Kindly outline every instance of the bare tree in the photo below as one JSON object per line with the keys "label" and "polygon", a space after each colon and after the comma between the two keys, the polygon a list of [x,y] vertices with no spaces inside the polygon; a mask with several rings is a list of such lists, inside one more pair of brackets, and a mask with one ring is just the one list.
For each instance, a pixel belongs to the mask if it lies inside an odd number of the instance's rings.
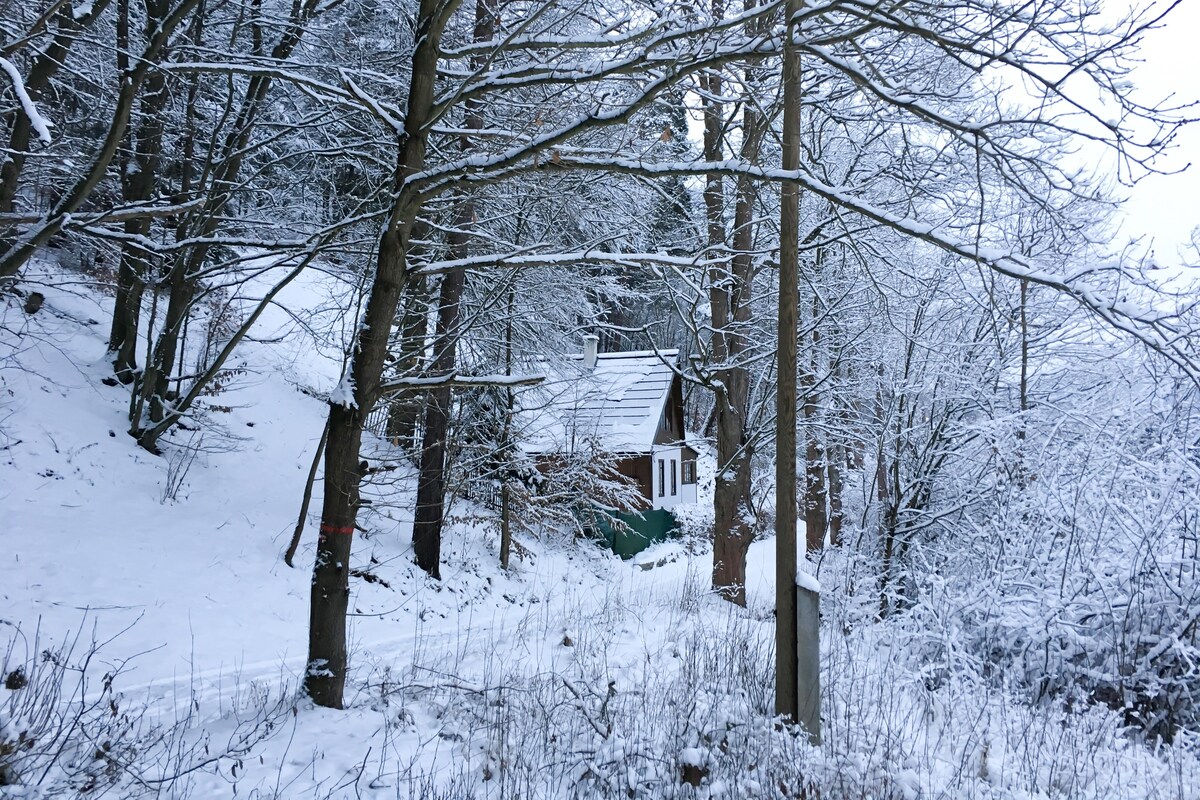
{"label": "bare tree", "polygon": [[[750,370],[745,362],[752,349],[749,330],[755,273],[755,232],[756,182],[742,175],[735,180],[731,243],[727,245],[723,182],[720,175],[708,175],[704,193],[712,261],[708,276],[712,356],[717,368],[710,384],[715,390],[714,426],[717,443],[717,472],[714,497],[713,584],[729,601],[745,606],[745,557],[755,533],[754,514],[751,498],[751,466],[754,448],[750,433]],[[704,117],[704,157],[712,162],[723,159],[728,121],[724,113],[724,83],[719,72],[711,71],[702,82]],[[756,163],[766,121],[750,93],[759,85],[760,70],[749,64],[740,76],[743,88],[740,158],[746,163]],[[722,10],[719,0],[713,6],[714,18],[720,18]]]}
{"label": "bare tree", "polygon": [[[407,257],[413,227],[426,199],[473,182],[493,182],[528,171],[564,167],[563,146],[592,130],[622,123],[683,76],[754,52],[763,39],[733,35],[730,30],[771,12],[769,7],[756,8],[732,25],[699,26],[675,14],[636,23],[629,33],[612,38],[606,28],[576,30],[587,21],[549,1],[505,35],[505,51],[512,61],[488,58],[484,69],[470,73],[439,96],[434,92],[445,29],[453,10],[434,2],[421,2],[417,17],[419,35],[414,52],[394,187],[395,198],[380,243],[366,310],[349,366],[330,403],[329,439],[326,448],[325,490],[311,604],[308,691],[317,704],[340,707],[345,677],[345,618],[351,538],[356,524],[359,484],[363,474],[360,452],[364,419],[379,397],[381,374],[400,295],[410,275]],[[432,168],[426,162],[430,128],[462,102],[541,87],[578,97],[582,114],[558,100],[556,109],[543,105],[542,116],[531,115],[527,129],[504,133],[487,154],[458,158]],[[525,260],[525,265],[589,260],[598,257],[587,252]],[[452,52],[459,59],[492,52],[496,44],[461,46]],[[526,27],[534,22],[552,31],[557,26],[570,35],[546,39]],[[512,265],[511,253],[487,258],[497,266]],[[594,90],[609,85],[621,91],[597,95]],[[697,38],[729,39],[715,47]],[[662,53],[671,53],[663,72]]]}
{"label": "bare tree", "polygon": [[89,164],[44,217],[14,241],[0,257],[0,278],[14,277],[33,254],[71,221],[71,215],[81,208],[104,178],[125,137],[127,127],[144,82],[157,64],[159,54],[167,45],[171,36],[193,11],[201,0],[177,0],[169,9],[137,57],[132,59],[129,70],[122,76],[111,121]]}
{"label": "bare tree", "polygon": [[[50,86],[51,81],[66,61],[72,46],[80,34],[94,23],[110,4],[110,0],[101,0],[77,12],[71,3],[59,3],[50,20],[39,18],[25,36],[3,47],[3,57],[8,59],[40,38],[38,31],[49,29],[53,31],[48,44],[33,57],[29,72],[23,81],[23,90],[32,103],[37,103]],[[15,108],[4,115],[2,129],[8,132],[8,144],[3,161],[0,165],[0,215],[12,214],[23,170],[27,162],[34,132],[34,121],[24,109]],[[10,236],[0,237],[0,247],[6,248],[12,244]]]}
{"label": "bare tree", "polygon": [[[448,384],[431,391],[426,406],[413,530],[413,545],[417,564],[435,578],[440,578],[440,547],[445,495],[446,443],[450,414],[451,388]],[[453,371],[461,321],[461,302],[467,270],[463,267],[451,270],[442,276],[432,371],[434,375],[447,375]],[[468,256],[469,230],[476,218],[475,205],[469,195],[460,199],[455,208],[452,228],[447,238],[450,259],[464,259]],[[496,32],[496,7],[492,0],[475,0],[473,43],[480,44],[490,43]],[[480,99],[472,97],[464,105],[463,135],[459,139],[463,153],[471,153],[470,131],[482,131],[484,124]],[[481,54],[472,56],[469,66],[476,72],[484,68],[487,59]]]}

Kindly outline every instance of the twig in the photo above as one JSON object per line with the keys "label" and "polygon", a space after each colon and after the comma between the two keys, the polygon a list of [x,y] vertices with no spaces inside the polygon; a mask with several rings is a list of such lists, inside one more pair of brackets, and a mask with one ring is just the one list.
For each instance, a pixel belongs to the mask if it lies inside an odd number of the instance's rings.
{"label": "twig", "polygon": [[289,546],[284,556],[284,560],[287,566],[293,567],[293,560],[301,539],[309,507],[316,474],[327,440],[329,432],[329,422],[327,417],[325,425],[309,471],[305,488],[298,520]]}

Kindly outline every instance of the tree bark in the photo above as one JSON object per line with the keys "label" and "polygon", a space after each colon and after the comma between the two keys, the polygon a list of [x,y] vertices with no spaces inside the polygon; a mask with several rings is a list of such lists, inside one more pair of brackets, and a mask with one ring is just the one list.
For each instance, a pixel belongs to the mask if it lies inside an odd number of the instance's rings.
{"label": "tree bark", "polygon": [[[501,445],[506,458],[501,464],[501,530],[499,556],[501,568],[505,571],[509,570],[512,541],[511,520],[511,491],[509,483],[510,471],[508,461],[513,448],[512,437],[512,426],[515,407],[515,395],[511,387],[505,387],[505,417],[501,437]],[[513,365],[513,320],[515,300],[515,288],[510,284],[507,300],[507,315],[505,331],[505,374],[511,377]]]}
{"label": "tree bark", "polygon": [[[114,355],[114,374],[123,384],[134,382],[136,369],[136,352],[141,307],[145,280],[151,268],[151,254],[137,242],[150,233],[152,219],[145,217],[126,221],[118,271],[118,278],[108,345],[109,352]],[[156,69],[147,76],[140,106],[140,117],[133,138],[132,170],[123,169],[122,191],[125,202],[132,205],[152,199],[157,183],[164,128],[163,115],[168,97],[164,72]],[[161,23],[169,9],[166,0],[146,0],[148,37]]]}
{"label": "tree bark", "polygon": [[[366,413],[374,403],[386,355],[388,335],[406,275],[404,252],[409,227],[401,221],[414,212],[404,207],[383,233],[377,258],[376,274],[347,378],[352,386],[352,402],[330,404],[328,423],[329,433],[325,449],[324,493],[310,603],[309,659],[304,688],[317,705],[341,709],[346,673],[345,628],[349,594],[349,561],[359,502],[359,487],[362,476],[360,449]],[[422,142],[404,147],[401,163],[419,164],[424,155]]]}
{"label": "tree bark", "polygon": [[446,17],[441,0],[421,0],[418,11],[418,34],[412,60],[412,69],[404,131],[400,141],[395,180],[397,195],[379,245],[374,278],[348,370],[350,402],[329,404],[329,435],[325,452],[324,498],[310,602],[310,627],[305,689],[316,705],[341,709],[347,669],[345,631],[349,592],[349,559],[358,506],[359,456],[365,416],[375,402],[387,352],[388,340],[407,275],[406,254],[413,226],[421,207],[422,196],[407,180],[424,166],[437,69],[438,50]]}
{"label": "tree bark", "polygon": [[[750,318],[750,303],[752,298],[755,188],[753,180],[741,175],[736,182],[732,253],[727,267],[718,265],[709,270],[709,298],[713,327],[713,356],[722,365],[716,376],[719,383],[714,409],[714,425],[717,441],[717,474],[714,487],[713,586],[726,600],[745,606],[745,560],[754,535],[750,472],[753,450],[748,434],[749,373],[740,361],[748,346],[745,330]],[[714,72],[708,79],[705,113],[705,158],[714,161],[722,160],[724,138],[723,104],[712,98],[721,96],[722,82]],[[723,183],[718,175],[706,177],[705,201],[710,249],[719,251],[725,247]],[[748,103],[743,113],[743,138],[740,156],[749,163],[756,162],[763,128],[761,115]],[[723,14],[722,4],[713,2],[713,17]],[[747,67],[748,82],[754,78],[752,68]]]}
{"label": "tree bark", "polygon": [[1024,445],[1027,434],[1028,412],[1030,408],[1029,395],[1029,366],[1030,346],[1028,320],[1028,304],[1029,280],[1020,280],[1019,285],[1019,309],[1020,357],[1019,394],[1019,421],[1016,434],[1018,441],[1016,467],[1016,481],[1019,488],[1026,489],[1031,476],[1028,467],[1028,461]]}
{"label": "tree bark", "polygon": [[501,485],[501,533],[499,557],[501,568],[506,571],[509,569],[512,543],[511,532],[511,507],[510,488],[506,479]]}
{"label": "tree bark", "polygon": [[826,469],[828,501],[828,531],[830,544],[835,547],[843,545],[842,529],[844,520],[843,501],[844,486],[843,469],[851,469],[850,462],[853,457],[849,454],[847,445],[848,433],[852,425],[851,417],[848,411],[851,405],[844,400],[846,368],[842,353],[844,338],[842,331],[836,320],[832,320],[830,332],[831,344],[828,348],[830,355],[828,366],[830,375],[838,378],[831,391],[832,398],[829,413],[837,423],[837,431],[831,438],[826,454]]}
{"label": "tree bark", "polygon": [[[803,413],[805,423],[806,457],[804,507],[806,546],[807,551],[816,552],[823,549],[828,529],[825,451],[822,445],[819,418],[819,395],[816,387],[820,348],[820,304],[818,296],[814,290],[812,306],[812,329],[810,337],[811,350],[803,377],[804,391]],[[818,250],[817,272],[820,272],[821,250]]]}
{"label": "tree bark", "polygon": [[[170,381],[177,357],[180,334],[190,311],[197,288],[195,277],[200,265],[195,258],[179,257],[173,266],[169,276],[170,293],[162,329],[153,352],[152,362],[146,370],[142,386],[143,396],[148,403],[150,420],[157,423],[164,419],[170,398],[169,389]],[[157,451],[157,435],[151,436],[141,430],[141,419],[134,419],[131,423],[138,435],[141,446],[152,452]]]}
{"label": "tree bark", "polygon": [[[416,563],[435,579],[440,579],[440,548],[445,499],[447,438],[452,400],[452,387],[448,384],[431,391],[426,409],[413,530],[413,544]],[[432,372],[435,376],[447,374],[454,370],[461,315],[461,301],[466,275],[465,267],[451,271],[444,276],[440,293],[435,356]],[[447,238],[450,260],[466,259],[469,247],[468,230],[475,224],[475,202],[468,194],[457,205],[453,227]],[[491,42],[495,28],[494,0],[476,0],[473,38],[476,43]],[[467,101],[463,127],[465,131],[481,130],[483,126],[482,108],[477,100]],[[460,148],[468,153],[473,145],[468,134],[460,136]],[[471,59],[472,69],[481,69],[487,61],[481,55]]]}
{"label": "tree bark", "polygon": [[[428,330],[427,298],[424,277],[415,277],[407,284],[402,303],[403,308],[400,318],[400,334],[399,351],[393,365],[394,375],[405,376],[416,374],[421,368]],[[411,454],[416,454],[418,425],[423,407],[422,394],[416,390],[401,390],[391,397],[386,430],[387,436],[395,446],[400,446]],[[420,231],[415,229],[413,239],[422,238]]]}
{"label": "tree bark", "polygon": [[[435,579],[440,579],[440,548],[445,494],[446,444],[452,399],[452,387],[448,383],[430,392],[426,406],[412,538],[416,563]],[[453,372],[456,356],[456,344],[460,315],[460,302],[465,281],[465,269],[455,269],[444,276],[440,294],[436,343],[437,350],[431,372],[436,376]],[[466,256],[466,237],[457,227],[464,222],[461,211],[470,209],[471,203],[467,201],[461,204],[455,232],[451,235],[450,258],[458,259]]]}
{"label": "tree bark", "polygon": [[881,619],[886,618],[889,608],[888,595],[893,556],[896,519],[895,507],[899,500],[893,500],[889,477],[887,450],[887,440],[890,433],[888,423],[885,417],[883,398],[883,366],[879,364],[878,371],[880,383],[876,396],[875,417],[879,432],[879,437],[875,468],[875,496],[879,517],[878,525],[879,537],[882,544],[882,561],[879,585],[879,615]]}
{"label": "tree bark", "polygon": [[[776,686],[775,713],[792,723],[799,719],[797,602],[796,593],[797,565],[797,484],[796,403],[799,218],[799,185],[793,182],[784,182],[781,188],[780,257],[778,316],[776,422]],[[798,169],[800,149],[800,59],[791,36],[792,20],[799,10],[799,0],[788,0],[786,7],[783,67],[783,99],[782,166],[784,170]]]}
{"label": "tree bark", "polygon": [[839,546],[843,543],[842,536],[842,530],[844,517],[843,506],[843,483],[842,468],[846,461],[846,447],[839,441],[835,441],[828,450],[826,466],[829,516],[828,517],[828,531],[830,544],[835,547]]}

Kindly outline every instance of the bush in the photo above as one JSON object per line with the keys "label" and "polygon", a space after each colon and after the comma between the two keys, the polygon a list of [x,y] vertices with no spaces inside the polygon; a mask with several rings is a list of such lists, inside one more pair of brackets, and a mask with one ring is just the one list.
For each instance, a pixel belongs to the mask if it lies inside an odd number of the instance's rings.
{"label": "bush", "polygon": [[116,790],[124,798],[147,796],[185,797],[194,778],[206,770],[211,772],[235,762],[276,730],[292,704],[285,695],[273,700],[261,693],[228,714],[236,721],[227,742],[216,742],[198,716],[199,704],[194,695],[181,715],[178,711],[164,722],[156,722],[157,711],[145,704],[134,704],[114,689],[114,684],[128,665],[126,661],[102,670],[101,645],[83,638],[83,626],[59,646],[41,647],[39,630],[29,641],[16,629],[0,662],[3,684],[0,694],[0,788],[0,795],[17,797],[98,796]]}

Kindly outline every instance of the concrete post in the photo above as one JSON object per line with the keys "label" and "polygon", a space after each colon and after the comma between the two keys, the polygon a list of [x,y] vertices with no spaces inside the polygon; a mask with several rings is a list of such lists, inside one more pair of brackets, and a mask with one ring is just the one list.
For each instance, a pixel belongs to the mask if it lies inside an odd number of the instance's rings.
{"label": "concrete post", "polygon": [[819,587],[814,579],[806,575],[795,585],[797,613],[796,617],[798,650],[797,677],[798,722],[804,727],[812,744],[817,745],[821,744],[821,698],[819,632],[820,600]]}

